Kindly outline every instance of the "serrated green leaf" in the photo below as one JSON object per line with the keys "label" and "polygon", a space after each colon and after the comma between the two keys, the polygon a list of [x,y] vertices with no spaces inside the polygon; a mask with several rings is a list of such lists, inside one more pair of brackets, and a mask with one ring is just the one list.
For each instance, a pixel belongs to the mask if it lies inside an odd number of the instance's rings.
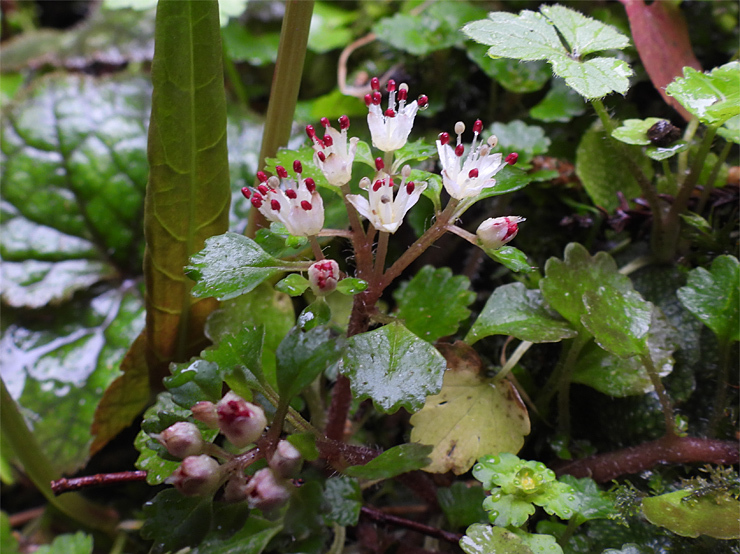
{"label": "serrated green leaf", "polygon": [[341,357],[344,346],[344,340],[327,327],[317,327],[305,332],[296,327],[283,339],[276,352],[277,360],[277,382],[281,403],[287,403],[290,399],[298,394],[306,387],[319,375]]}
{"label": "serrated green leaf", "polygon": [[685,67],[683,75],[667,86],[666,93],[675,98],[692,114],[705,124],[713,126],[720,126],[730,119],[740,114],[740,88],[737,84],[740,80],[740,62],[735,61],[713,69],[710,73],[703,73],[690,67]]}
{"label": "serrated green leaf", "polygon": [[551,143],[550,139],[546,137],[544,128],[534,125],[528,125],[519,119],[504,124],[496,122],[489,127],[490,133],[498,138],[497,150],[501,152],[504,158],[510,153],[515,152],[519,154],[517,166],[526,169],[534,156],[546,153]]}
{"label": "serrated green leaf", "polygon": [[[222,336],[217,345],[202,352],[201,356],[202,360],[217,367],[218,371],[211,371],[210,375],[197,376],[194,380],[199,380],[204,391],[204,397],[196,401],[210,399],[206,397],[216,392],[216,399],[220,399],[221,385],[222,379],[238,394],[245,398],[251,398],[252,390],[263,392],[268,383],[262,369],[263,344],[265,337],[265,331],[262,326],[250,327],[241,327],[236,333]],[[192,405],[181,404],[188,407]]]}
{"label": "serrated green leaf", "polygon": [[516,93],[527,93],[541,90],[551,77],[553,73],[544,61],[523,62],[508,58],[500,58],[492,59],[486,55],[487,49],[485,45],[473,43],[466,46],[468,58],[475,63],[490,77],[507,90]]}
{"label": "serrated green leaf", "polygon": [[302,295],[310,285],[310,282],[300,274],[294,273],[279,281],[275,286],[275,290],[288,294],[294,297]]}
{"label": "serrated green leaf", "polygon": [[632,290],[625,290],[615,295],[613,291],[603,287],[583,292],[583,301],[586,307],[586,314],[582,315],[581,321],[586,329],[593,335],[596,342],[604,349],[620,357],[626,358],[644,353],[647,349],[647,336],[651,321],[651,316],[653,307],[651,303],[645,301],[640,294]]}
{"label": "serrated green leaf", "polygon": [[80,531],[74,534],[67,534],[56,537],[51,544],[38,547],[35,552],[39,554],[92,554],[93,550],[93,537]]}
{"label": "serrated green leaf", "polygon": [[[470,311],[466,308],[475,300],[475,293],[469,290],[470,286],[469,278],[462,276],[454,276],[449,268],[436,269],[432,266],[424,266],[411,280],[402,283],[393,295],[398,307],[395,316],[403,321],[406,328],[419,337],[429,342],[433,342],[442,337],[454,334],[462,321],[469,317]],[[429,302],[430,297],[437,300],[433,303]]]}
{"label": "serrated green leaf", "polygon": [[564,39],[572,55],[579,58],[587,54],[612,49],[621,50],[629,45],[629,39],[612,27],[585,16],[576,11],[559,5],[542,6],[541,11],[555,26]]}
{"label": "serrated green leaf", "polygon": [[555,342],[576,336],[576,331],[566,322],[559,318],[548,306],[539,290],[528,290],[523,283],[512,283],[495,289],[464,340],[471,345],[485,337],[493,335],[511,335],[519,339],[537,343],[544,342]]}
{"label": "serrated green leaf", "polygon": [[159,492],[155,498],[144,505],[143,510],[146,517],[141,533],[144,538],[154,541],[151,552],[160,554],[165,552],[174,551],[187,546],[195,546],[206,536],[210,528],[212,513],[212,497],[184,497],[176,490],[171,488]]}
{"label": "serrated green leaf", "polygon": [[718,257],[713,261],[709,271],[703,268],[696,268],[689,273],[687,285],[679,289],[677,293],[682,304],[714,332],[721,342],[740,341],[740,310],[738,306],[740,299],[740,264],[736,257],[724,255]]}
{"label": "serrated green leaf", "polygon": [[358,294],[368,289],[368,282],[361,279],[353,278],[345,278],[337,283],[337,291],[343,294],[348,295],[353,295]]}
{"label": "serrated green leaf", "polygon": [[[435,144],[427,144],[422,138],[414,142],[407,142],[401,149],[394,151],[393,173],[400,172],[401,167],[408,162],[416,162],[426,160],[437,155],[437,150]],[[412,177],[410,180],[414,180]]]}
{"label": "serrated green leaf", "polygon": [[352,526],[357,525],[359,518],[362,505],[362,494],[359,483],[354,479],[344,476],[339,476],[328,479],[325,484],[323,496],[322,507],[325,513],[323,517],[326,524],[335,523],[341,526]]}
{"label": "serrated green leaf", "polygon": [[446,367],[445,360],[435,348],[412,333],[397,321],[376,330],[356,335],[348,339],[341,372],[350,378],[352,391],[360,399],[371,398],[376,408],[386,413],[393,413],[401,407],[412,413],[421,408],[428,395],[438,393],[441,388],[443,375]]}
{"label": "serrated green leaf", "polygon": [[460,547],[467,554],[494,554],[499,552],[509,554],[534,554],[532,550],[515,534],[510,531],[500,527],[493,527],[489,525],[475,523],[466,529],[466,534],[460,541]]}
{"label": "serrated green leaf", "polygon": [[222,383],[222,372],[218,364],[198,358],[188,362],[177,364],[173,363],[170,367],[172,375],[164,379],[164,384],[171,394],[173,401],[184,408],[190,408],[200,401],[207,401],[216,402],[221,399]]}
{"label": "serrated green leaf", "polygon": [[499,263],[511,271],[527,273],[533,272],[536,268],[529,263],[525,253],[512,246],[506,245],[495,250],[486,248],[481,248],[490,258]]}
{"label": "serrated green leaf", "polygon": [[691,490],[680,490],[654,497],[644,498],[642,502],[642,511],[645,517],[652,523],[666,528],[679,535],[687,537],[697,537],[701,535],[706,535],[723,540],[740,538],[737,516],[740,506],[740,500],[727,496],[702,497],[689,501],[683,500],[691,494]]}
{"label": "serrated green leaf", "polygon": [[633,73],[628,64],[621,59],[597,57],[583,61],[577,61],[565,55],[550,60],[552,64],[554,73],[565,80],[567,85],[587,99],[596,99],[601,98],[613,92],[625,94],[629,87],[629,78]]}
{"label": "serrated green leaf", "polygon": [[666,121],[660,118],[652,117],[644,119],[628,119],[623,121],[621,126],[615,129],[611,134],[612,137],[627,144],[638,145],[649,145],[651,142],[647,135],[648,130],[653,126],[661,121]]}
{"label": "serrated green leaf", "polygon": [[465,483],[457,481],[452,484],[449,488],[439,488],[437,491],[437,497],[440,507],[445,515],[452,528],[466,527],[475,523],[479,523],[487,520],[487,516],[485,511],[482,507],[482,503],[485,498],[485,494],[482,488],[478,486],[470,486]]}
{"label": "serrated green leaf", "polygon": [[398,475],[423,468],[429,463],[428,455],[433,447],[412,442],[390,448],[364,465],[349,466],[345,471],[348,476],[369,480],[388,479]]}
{"label": "serrated green leaf", "polygon": [[306,269],[305,264],[283,261],[269,255],[252,240],[236,233],[226,233],[206,240],[204,249],[191,257],[190,264],[185,268],[186,275],[197,282],[192,290],[193,295],[201,297],[213,296],[220,300],[227,300],[254,290],[260,283],[282,272],[299,269]]}
{"label": "serrated green leaf", "polygon": [[532,118],[540,121],[549,122],[568,122],[574,117],[582,114],[586,111],[587,105],[582,97],[565,84],[564,80],[557,78],[553,80],[550,89],[545,96],[545,98],[532,108],[529,113]]}

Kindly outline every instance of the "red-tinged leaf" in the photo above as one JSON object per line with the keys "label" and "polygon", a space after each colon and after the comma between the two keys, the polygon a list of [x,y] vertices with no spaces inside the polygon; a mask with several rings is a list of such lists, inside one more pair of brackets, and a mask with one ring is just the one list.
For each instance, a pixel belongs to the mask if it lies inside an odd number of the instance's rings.
{"label": "red-tinged leaf", "polygon": [[684,67],[688,66],[701,71],[701,66],[696,58],[692,48],[685,19],[678,6],[672,2],[659,1],[646,6],[643,0],[619,0],[625,7],[630,23],[633,40],[642,62],[653,84],[666,102],[680,113],[685,120],[691,119],[691,115],[673,98],[666,94],[665,87],[677,77],[681,76]]}

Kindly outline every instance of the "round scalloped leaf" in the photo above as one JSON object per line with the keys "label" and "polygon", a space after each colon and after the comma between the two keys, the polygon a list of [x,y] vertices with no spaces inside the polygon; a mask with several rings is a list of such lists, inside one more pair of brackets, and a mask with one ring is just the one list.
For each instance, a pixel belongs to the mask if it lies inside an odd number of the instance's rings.
{"label": "round scalloped leaf", "polygon": [[642,502],[642,511],[646,518],[652,523],[666,528],[679,535],[687,537],[697,537],[701,535],[707,535],[715,538],[728,540],[740,538],[740,533],[737,516],[740,511],[740,500],[731,497],[715,495],[684,500],[691,494],[691,490],[681,490],[658,496],[645,498]]}
{"label": "round scalloped leaf", "polygon": [[705,124],[713,126],[719,126],[723,124],[729,119],[738,115],[740,108],[740,62],[735,61],[713,69],[710,73],[703,73],[690,67],[685,67],[683,77],[678,78],[666,87],[666,92],[675,98],[692,114]]}
{"label": "round scalloped leaf", "polygon": [[532,550],[515,534],[501,527],[493,527],[489,525],[479,524],[473,524],[466,530],[466,534],[460,541],[460,547],[467,554],[490,554],[499,552],[509,554],[534,554]]}

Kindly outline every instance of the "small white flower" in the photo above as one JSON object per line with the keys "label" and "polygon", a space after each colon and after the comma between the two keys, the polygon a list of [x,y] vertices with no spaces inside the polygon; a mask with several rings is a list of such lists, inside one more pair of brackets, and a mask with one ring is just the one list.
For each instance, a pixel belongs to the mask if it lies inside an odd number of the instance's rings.
{"label": "small white flower", "polygon": [[402,181],[394,198],[393,188],[394,184],[390,176],[380,169],[372,185],[368,178],[363,178],[360,183],[361,188],[367,189],[369,200],[360,195],[348,195],[347,198],[362,216],[369,220],[377,230],[393,233],[399,228],[405,215],[417,201],[426,187],[426,183],[417,184],[408,180],[411,170],[407,164],[402,171]]}
{"label": "small white flower", "polygon": [[526,219],[516,216],[508,216],[506,217],[490,218],[481,223],[476,232],[480,245],[487,249],[496,250],[509,242],[515,237],[518,232],[518,224]]}
{"label": "small white flower", "polygon": [[[389,80],[386,87],[389,92],[388,109],[384,112],[380,106],[381,98],[379,79],[375,77],[371,81],[372,93],[365,95],[365,102],[369,110],[367,119],[372,138],[373,146],[384,152],[389,152],[397,150],[404,146],[412,129],[415,116],[418,110],[425,107],[428,103],[428,98],[423,95],[416,101],[406,104],[408,96],[408,86],[404,83],[400,85],[397,92],[395,80]],[[396,104],[396,94],[398,94],[398,108]]]}
{"label": "small white flower", "polygon": [[322,198],[316,189],[315,183],[312,178],[301,179],[302,166],[299,161],[295,161],[293,168],[297,175],[297,180],[288,179],[287,171],[281,166],[276,167],[279,178],[274,176],[268,179],[264,173],[260,171],[257,175],[261,182],[254,191],[247,187],[242,188],[242,193],[268,220],[281,223],[286,227],[291,235],[298,236],[310,236],[317,235],[324,226],[324,210]]}
{"label": "small white flower", "polygon": [[496,136],[489,137],[488,142],[480,145],[476,145],[478,137],[482,129],[482,122],[478,119],[473,126],[474,138],[467,157],[463,159],[465,149],[461,141],[461,136],[465,129],[465,125],[461,122],[456,123],[455,130],[457,137],[457,144],[454,149],[449,143],[450,138],[448,133],[442,133],[436,142],[442,169],[443,184],[450,196],[458,200],[479,196],[483,189],[494,186],[496,182],[493,176],[506,166],[509,158],[504,162],[500,153],[492,154],[491,150],[496,144]]}
{"label": "small white flower", "polygon": [[347,140],[347,132],[350,125],[349,119],[345,114],[339,118],[340,132],[330,126],[328,118],[322,118],[321,122],[327,131],[322,140],[318,138],[312,125],[306,127],[307,134],[312,141],[314,150],[314,163],[323,173],[330,185],[341,187],[349,182],[351,178],[352,167],[359,139],[354,137]]}

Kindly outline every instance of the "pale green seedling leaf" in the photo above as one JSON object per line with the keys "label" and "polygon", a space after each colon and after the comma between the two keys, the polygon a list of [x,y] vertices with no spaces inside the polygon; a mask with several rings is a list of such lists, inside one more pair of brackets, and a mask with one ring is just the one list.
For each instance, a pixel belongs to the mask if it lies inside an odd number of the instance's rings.
{"label": "pale green seedling leaf", "polygon": [[353,278],[345,278],[337,283],[337,291],[343,294],[348,295],[353,295],[358,294],[368,289],[368,282],[361,279]]}
{"label": "pale green seedling leaf", "polygon": [[666,92],[675,98],[692,114],[705,124],[716,127],[721,125],[731,118],[737,117],[740,111],[740,62],[735,61],[716,68],[706,74],[685,66],[683,75],[667,86]]}
{"label": "pale green seedling leaf", "polygon": [[356,335],[348,339],[341,372],[349,377],[354,394],[361,399],[371,398],[377,408],[386,413],[393,413],[402,407],[412,413],[420,409],[428,395],[438,393],[442,385],[442,379],[446,366],[446,362],[439,352],[427,342],[413,334],[400,323],[394,322],[376,330]]}
{"label": "pale green seedling leaf", "polygon": [[649,145],[651,142],[647,135],[647,131],[654,125],[663,120],[661,118],[652,117],[644,119],[628,119],[623,121],[621,126],[615,129],[611,134],[612,137],[627,144],[638,145]]}
{"label": "pale green seedling leaf", "polygon": [[[488,525],[475,523],[466,529],[466,534],[460,541],[460,547],[467,554],[495,554],[499,552],[509,554],[534,554],[533,550],[528,546],[514,533],[501,527],[495,527]],[[554,554],[558,551],[553,551]]]}
{"label": "pale green seedling leaf", "polygon": [[309,280],[297,273],[292,273],[274,285],[276,290],[294,297],[302,295],[310,285]]}
{"label": "pale green seedling leaf", "polygon": [[529,273],[535,271],[536,268],[531,265],[528,261],[525,253],[518,249],[508,245],[506,245],[497,249],[481,248],[490,258],[499,263],[511,271],[519,273]]}
{"label": "pale green seedling leaf", "polygon": [[34,552],[37,554],[92,554],[93,550],[93,537],[80,531],[74,534],[67,534],[56,537],[51,544],[38,547]]}
{"label": "pale green seedling leaf", "polygon": [[685,141],[680,140],[667,147],[649,146],[645,152],[648,157],[656,161],[660,161],[668,159],[683,151],[687,150],[689,148],[689,144]]}
{"label": "pale green seedling leaf", "polygon": [[625,94],[629,87],[629,78],[632,74],[632,70],[625,61],[614,58],[608,58],[598,57],[579,62],[565,55],[551,59],[554,73],[565,80],[570,87],[587,99],[594,99],[601,98],[612,92],[616,92],[620,94]]}
{"label": "pale green seedling leaf", "polygon": [[410,471],[414,471],[425,467],[429,461],[430,446],[420,444],[413,442],[390,448],[366,464],[347,467],[345,473],[350,476],[370,480],[387,479]]}
{"label": "pale green seedling leaf", "polygon": [[489,298],[465,339],[468,344],[473,344],[483,338],[493,335],[510,335],[519,339],[536,343],[545,342],[555,342],[576,336],[576,332],[570,325],[550,309],[544,299],[541,290],[528,290],[523,283],[513,283],[497,287]]}
{"label": "pale green seedling leaf", "polygon": [[495,150],[501,153],[504,158],[510,153],[515,152],[519,155],[517,162],[517,168],[527,169],[531,167],[530,162],[534,156],[545,154],[548,150],[551,143],[550,139],[546,136],[543,128],[535,125],[528,125],[520,120],[515,120],[505,124],[496,122],[490,126],[489,131],[499,139]]}
{"label": "pale green seedling leaf", "polygon": [[728,119],[718,130],[718,134],[727,140],[735,143],[736,144],[740,144],[740,114]]}
{"label": "pale green seedling leaf", "polygon": [[572,55],[579,58],[587,54],[612,49],[621,50],[629,45],[628,37],[618,32],[615,28],[585,16],[578,12],[560,5],[542,6],[541,11],[555,26],[564,39]]}
{"label": "pale green seedling leaf", "polygon": [[740,532],[737,515],[740,511],[740,500],[727,496],[708,496],[686,500],[687,496],[691,494],[691,490],[680,490],[670,493],[643,499],[642,504],[642,511],[645,517],[652,523],[666,528],[679,535],[687,537],[696,537],[703,535],[725,540],[740,538]]}

